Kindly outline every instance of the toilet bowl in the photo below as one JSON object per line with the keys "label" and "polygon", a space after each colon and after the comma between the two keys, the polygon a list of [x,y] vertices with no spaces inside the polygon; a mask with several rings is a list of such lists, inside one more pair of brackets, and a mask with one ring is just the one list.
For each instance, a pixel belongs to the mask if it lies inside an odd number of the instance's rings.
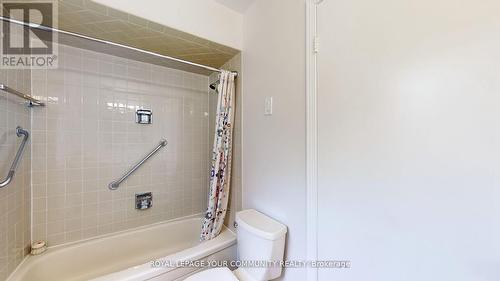
{"label": "toilet bowl", "polygon": [[[279,277],[282,272],[282,268],[279,264],[283,259],[285,240],[287,230],[286,226],[263,214],[252,209],[241,211],[236,214],[236,221],[238,225],[237,232],[237,245],[240,267],[234,271],[224,267],[208,269],[188,277],[185,281],[265,281],[274,279]],[[262,266],[262,264],[268,264],[268,266]],[[257,264],[261,266],[254,266]]]}

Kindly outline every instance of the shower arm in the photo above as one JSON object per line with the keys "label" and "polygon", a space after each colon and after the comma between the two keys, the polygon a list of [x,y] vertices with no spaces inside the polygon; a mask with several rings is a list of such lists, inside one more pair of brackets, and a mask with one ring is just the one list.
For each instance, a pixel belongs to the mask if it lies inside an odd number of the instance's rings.
{"label": "shower arm", "polygon": [[109,190],[114,190],[118,189],[118,188],[123,181],[124,181],[131,175],[140,167],[150,158],[155,154],[162,148],[166,146],[168,144],[167,140],[163,139],[162,139],[158,145],[158,146],[153,149],[152,151],[136,164],[126,173],[119,179],[111,182],[108,186]]}
{"label": "shower arm", "polygon": [[10,168],[7,176],[6,179],[0,182],[0,188],[2,188],[10,184],[15,174],[15,172],[21,158],[25,148],[25,146],[29,138],[29,132],[25,130],[18,126],[16,129],[16,135],[19,137],[24,136],[21,144],[18,151],[17,152],[13,162]]}

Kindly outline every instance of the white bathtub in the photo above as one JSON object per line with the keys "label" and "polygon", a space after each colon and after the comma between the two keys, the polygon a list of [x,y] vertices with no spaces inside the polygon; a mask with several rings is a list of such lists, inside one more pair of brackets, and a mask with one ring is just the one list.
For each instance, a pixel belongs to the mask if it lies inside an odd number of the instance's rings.
{"label": "white bathtub", "polygon": [[226,228],[215,239],[204,242],[199,242],[199,235],[201,224],[200,218],[189,218],[181,220],[158,224],[129,231],[72,244],[50,248],[42,255],[28,257],[9,278],[8,281],[72,281],[89,280],[98,281],[121,280],[150,280],[161,281],[180,280],[200,269],[192,267],[153,267],[151,261],[160,259],[166,261],[205,260],[235,260],[236,235]]}

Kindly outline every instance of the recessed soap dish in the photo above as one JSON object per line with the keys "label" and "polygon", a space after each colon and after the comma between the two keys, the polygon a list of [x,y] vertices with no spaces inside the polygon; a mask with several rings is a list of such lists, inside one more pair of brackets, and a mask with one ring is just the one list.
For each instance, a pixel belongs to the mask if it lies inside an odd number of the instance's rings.
{"label": "recessed soap dish", "polygon": [[152,111],[150,110],[143,109],[140,109],[136,110],[136,123],[141,124],[152,124]]}

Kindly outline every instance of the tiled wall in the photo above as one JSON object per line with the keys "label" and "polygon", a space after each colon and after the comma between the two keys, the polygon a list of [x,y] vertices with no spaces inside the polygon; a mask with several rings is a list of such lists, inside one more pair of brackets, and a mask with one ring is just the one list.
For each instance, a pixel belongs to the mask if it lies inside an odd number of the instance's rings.
{"label": "tiled wall", "polygon": [[238,52],[237,50],[175,29],[158,24],[147,19],[138,17],[97,3],[91,0],[58,0],[58,23],[60,29],[114,42],[162,54],[197,63],[218,67],[222,65]]}
{"label": "tiled wall", "polygon": [[[239,74],[236,80],[235,105],[236,105],[235,112],[233,139],[232,167],[230,193],[230,198],[228,206],[228,212],[225,219],[225,225],[234,230],[235,213],[241,210],[242,178],[241,150],[242,140],[241,120],[242,114],[242,96],[241,85],[243,76],[241,72],[241,55],[239,53],[221,67],[221,68],[226,70],[237,71]],[[210,116],[215,116],[216,112],[217,95],[210,95],[209,100]],[[212,144],[214,136],[212,132],[215,132],[215,122],[210,122],[209,133],[210,131],[210,151],[212,148]],[[210,77],[210,82],[217,80],[217,74],[213,73]]]}
{"label": "tiled wall", "polygon": [[[22,260],[29,250],[30,241],[30,151],[29,145],[23,155],[22,159],[12,182],[7,186],[0,189],[0,280],[5,280],[8,276]],[[25,105],[23,100],[16,97],[0,91],[0,181],[5,179],[22,139],[16,136],[16,127],[21,126],[30,132],[30,109]],[[0,69],[0,82],[21,92],[30,93],[30,70],[12,70]]]}
{"label": "tiled wall", "polygon": [[[59,51],[59,70],[34,70],[32,83],[35,95],[47,101],[47,107],[36,109],[33,113],[33,240],[46,239],[51,246],[202,212],[206,207],[208,181],[209,133],[209,110],[208,77],[60,45]],[[168,140],[168,146],[142,167],[115,191],[110,191],[107,186],[113,180],[122,175],[125,171],[157,145],[161,137]],[[134,210],[134,194],[148,191],[153,191],[153,208],[145,211]],[[153,125],[140,125],[135,123],[135,112],[137,108],[153,109]]]}

